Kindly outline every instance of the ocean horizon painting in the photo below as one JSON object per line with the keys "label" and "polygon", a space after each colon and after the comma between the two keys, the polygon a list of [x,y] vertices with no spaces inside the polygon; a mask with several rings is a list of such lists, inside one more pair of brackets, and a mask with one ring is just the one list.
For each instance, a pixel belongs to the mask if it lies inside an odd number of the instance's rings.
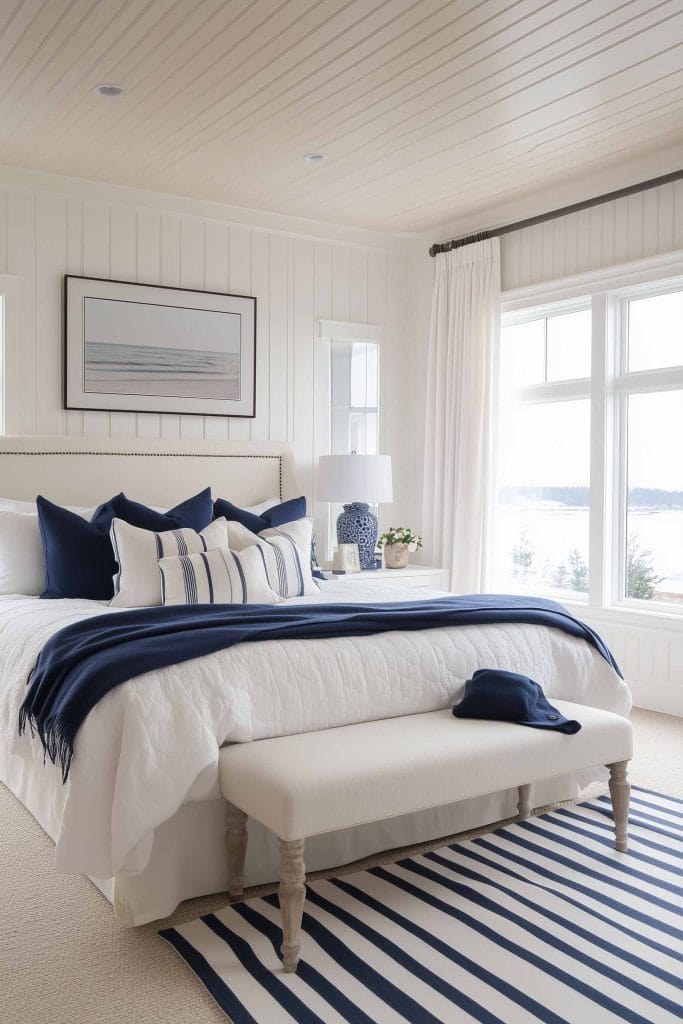
{"label": "ocean horizon painting", "polygon": [[117,344],[104,341],[85,341],[84,388],[86,392],[176,397],[207,398],[237,400],[240,396],[240,355],[213,350],[191,350],[179,348],[130,344]]}
{"label": "ocean horizon painting", "polygon": [[[87,291],[84,278],[67,278],[67,289],[74,280],[83,294],[69,304],[67,291],[67,383],[78,395],[76,407],[188,412],[225,415],[253,415],[255,360],[255,299],[111,282],[93,282]],[[69,316],[73,322],[75,339],[69,337]],[[74,356],[79,358],[80,370],[73,365]]]}

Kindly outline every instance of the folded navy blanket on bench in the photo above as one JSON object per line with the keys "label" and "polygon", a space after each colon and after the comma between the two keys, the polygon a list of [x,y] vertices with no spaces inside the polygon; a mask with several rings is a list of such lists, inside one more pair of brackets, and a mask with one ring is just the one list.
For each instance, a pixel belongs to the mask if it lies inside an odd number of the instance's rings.
{"label": "folded navy blanket on bench", "polygon": [[40,736],[46,756],[62,767],[64,781],[68,775],[76,733],[89,712],[113,688],[146,672],[207,655],[240,643],[256,641],[364,636],[390,631],[407,631],[488,623],[528,623],[553,627],[589,642],[618,673],[618,666],[603,641],[591,628],[576,619],[559,604],[549,600],[503,595],[447,596],[436,600],[380,604],[208,605],[139,608],[87,618],[63,628],[46,642],[29,679],[29,690],[19,714],[19,733],[28,725]]}
{"label": "folded navy blanket on bench", "polygon": [[481,669],[474,672],[472,678],[467,680],[463,700],[452,708],[454,717],[492,720],[513,722],[530,727],[555,730],[567,734],[574,734],[582,728],[578,721],[565,718],[558,709],[549,703],[539,683],[524,675],[504,670]]}

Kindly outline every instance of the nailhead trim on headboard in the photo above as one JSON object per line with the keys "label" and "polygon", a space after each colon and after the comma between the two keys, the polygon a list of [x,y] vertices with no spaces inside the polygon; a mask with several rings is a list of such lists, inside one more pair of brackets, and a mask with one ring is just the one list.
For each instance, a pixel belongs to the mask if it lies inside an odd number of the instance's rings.
{"label": "nailhead trim on headboard", "polygon": [[281,502],[283,498],[283,465],[282,456],[274,455],[254,455],[178,452],[143,452],[87,450],[89,451],[54,451],[8,450],[0,450],[0,458],[4,455],[27,456],[67,456],[71,457],[86,455],[134,457],[186,458],[221,459],[245,459],[250,460],[257,459],[278,460],[279,487],[279,495]]}

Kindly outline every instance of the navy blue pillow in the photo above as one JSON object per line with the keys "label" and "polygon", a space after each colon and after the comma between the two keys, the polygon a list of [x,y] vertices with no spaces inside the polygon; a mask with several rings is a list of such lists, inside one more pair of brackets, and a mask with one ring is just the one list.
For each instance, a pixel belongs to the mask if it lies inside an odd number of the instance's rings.
{"label": "navy blue pillow", "polygon": [[47,586],[42,598],[85,598],[95,600],[106,600],[113,597],[113,575],[117,568],[107,526],[97,525],[94,518],[100,517],[102,522],[111,521],[114,514],[108,503],[99,507],[91,523],[74,513],[38,496],[37,501],[39,524],[45,555]]}
{"label": "navy blue pillow", "polygon": [[[133,526],[158,532],[175,528],[190,528],[200,533],[213,519],[213,504],[210,487],[164,513],[160,513],[142,504],[129,499],[121,492],[100,508],[113,511],[109,520],[108,529],[114,517],[122,519]],[[100,514],[99,508],[93,519],[93,523]]]}
{"label": "navy blue pillow", "polygon": [[306,514],[306,496],[285,501],[270,508],[258,515],[236,506],[226,499],[218,499],[213,503],[214,518],[224,517],[228,520],[238,522],[254,533],[258,533],[270,527],[275,527],[304,518]]}
{"label": "navy blue pillow", "polygon": [[160,532],[179,528],[204,529],[212,519],[212,501],[210,489],[207,489],[163,514],[131,500],[121,493],[99,507],[90,522],[38,495],[37,502],[39,523],[45,554],[47,586],[42,598],[81,598],[95,600],[109,600],[114,596],[113,577],[117,568],[109,533],[112,520],[116,517],[140,528]]}

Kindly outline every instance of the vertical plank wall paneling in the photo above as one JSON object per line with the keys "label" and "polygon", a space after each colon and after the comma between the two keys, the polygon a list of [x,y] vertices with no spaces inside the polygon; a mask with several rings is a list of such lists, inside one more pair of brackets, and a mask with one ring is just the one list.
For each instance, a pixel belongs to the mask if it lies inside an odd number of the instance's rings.
{"label": "vertical plank wall paneling", "polygon": [[[674,182],[502,236],[501,240],[502,286],[504,291],[568,276],[572,274],[620,264],[646,256],[662,254],[683,248],[683,180]],[[433,236],[439,237],[438,229]]]}
{"label": "vertical plank wall paneling", "polygon": [[[228,277],[229,291],[236,294],[253,295],[251,280],[252,274],[252,233],[248,228],[234,226],[229,229]],[[229,436],[230,440],[246,440],[250,439],[251,424],[248,420],[232,418],[228,422]]]}
{"label": "vertical plank wall paneling", "polygon": [[[110,277],[111,256],[110,233],[110,205],[99,201],[87,201],[83,208],[83,271],[86,275],[101,278]],[[89,435],[112,435],[112,424],[116,430],[120,413],[111,413],[103,411],[85,411],[84,416],[84,434]],[[42,396],[36,395],[38,401],[42,402]]]}
{"label": "vertical plank wall paneling", "polygon": [[[18,278],[17,322],[17,348],[15,353],[14,378],[16,382],[16,391],[12,405],[15,412],[12,429],[19,434],[31,434],[36,432],[36,418],[35,413],[37,404],[35,274],[36,243],[35,230],[35,215],[36,197],[34,193],[22,191],[18,193],[10,192],[7,197],[7,273]],[[12,388],[11,369],[7,367],[6,387]]]}
{"label": "vertical plank wall paneling", "polygon": [[[83,274],[83,212],[82,203],[70,198],[67,202],[66,249],[66,273],[78,276]],[[65,421],[61,431],[69,435],[80,436],[84,434],[84,413],[76,410],[70,410],[62,413]]]}
{"label": "vertical plank wall paneling", "polygon": [[[502,277],[503,290],[513,289],[651,256],[683,249],[683,181],[677,181],[501,237]],[[587,608],[581,615],[602,634],[612,649],[639,706],[683,716],[683,639],[680,628],[672,624],[670,629],[635,627],[605,622],[604,615],[593,615]]]}
{"label": "vertical plank wall paneling", "polygon": [[[383,364],[384,428],[384,449],[398,456],[404,445],[399,434],[406,426],[396,412],[409,300],[406,285],[409,257],[335,241],[332,229],[326,241],[179,212],[169,196],[168,207],[160,209],[39,189],[10,186],[0,189],[0,273],[15,274],[19,281],[18,352],[6,352],[7,384],[17,395],[15,420],[7,425],[9,432],[153,438],[288,440],[294,447],[302,490],[312,496],[314,459],[324,433],[315,409],[320,402],[320,360],[316,361],[316,320],[342,319],[388,326]],[[63,411],[62,406],[62,278],[65,273],[252,295],[257,297],[257,385],[256,418],[249,419],[144,413]],[[397,307],[387,322],[387,279]]]}

